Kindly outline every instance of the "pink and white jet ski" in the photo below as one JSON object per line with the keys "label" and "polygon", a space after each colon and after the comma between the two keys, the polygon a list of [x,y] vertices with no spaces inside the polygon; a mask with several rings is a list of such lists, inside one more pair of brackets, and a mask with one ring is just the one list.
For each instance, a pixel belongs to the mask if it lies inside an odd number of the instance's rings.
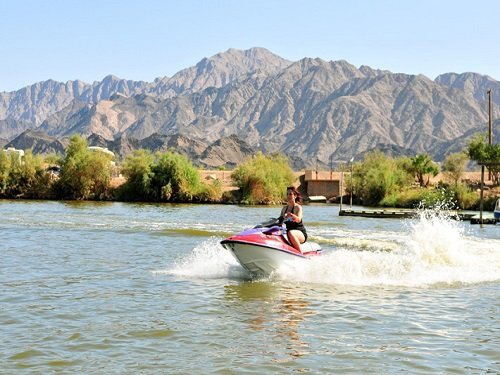
{"label": "pink and white jet ski", "polygon": [[222,246],[231,252],[240,264],[253,275],[266,276],[287,263],[294,262],[298,259],[307,259],[322,254],[322,248],[316,243],[308,241],[301,245],[302,253],[293,247],[287,238],[285,226],[274,225],[269,227],[264,227],[258,226],[234,235],[221,241]]}

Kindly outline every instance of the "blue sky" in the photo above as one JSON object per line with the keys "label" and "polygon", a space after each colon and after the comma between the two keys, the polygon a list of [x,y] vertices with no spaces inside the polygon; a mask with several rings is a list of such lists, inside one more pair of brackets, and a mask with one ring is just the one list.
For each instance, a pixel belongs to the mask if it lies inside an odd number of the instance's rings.
{"label": "blue sky", "polygon": [[0,0],[0,91],[13,91],[36,82],[51,79],[64,82],[77,79],[90,83],[110,74],[126,79],[150,81],[157,77],[171,76],[181,69],[194,65],[203,58],[231,48],[243,49],[263,47],[284,58],[298,60],[304,57],[317,57],[327,60],[345,60],[357,66],[368,65],[374,68],[412,74],[424,74],[433,80],[440,73],[452,72],[461,73],[470,71],[488,75],[500,81],[500,4],[499,0],[485,0],[478,2],[459,0],[324,0],[257,0],[253,1],[223,0],[176,1],[146,0],[139,1],[119,0]]}

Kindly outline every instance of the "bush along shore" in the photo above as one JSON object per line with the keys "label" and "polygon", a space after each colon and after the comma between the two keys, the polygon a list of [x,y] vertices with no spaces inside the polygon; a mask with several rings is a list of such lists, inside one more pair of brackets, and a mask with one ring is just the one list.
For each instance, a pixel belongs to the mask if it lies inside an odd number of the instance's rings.
{"label": "bush along shore", "polygon": [[[215,178],[208,181],[202,180],[199,172],[187,157],[171,151],[154,154],[146,150],[138,150],[126,157],[119,167],[115,165],[112,153],[89,147],[83,137],[76,135],[71,138],[65,157],[54,155],[33,155],[29,150],[22,154],[0,150],[0,198],[79,200],[109,200],[143,202],[184,202],[253,204],[279,204],[283,202],[286,187],[297,183],[296,176],[283,155],[257,153],[231,172],[234,190],[224,191],[222,181]],[[440,168],[426,153],[412,158],[391,158],[377,151],[367,154],[363,160],[353,165],[352,182],[350,173],[346,173],[346,194],[353,194],[354,202],[368,206],[379,206],[409,208],[425,205],[430,206],[442,201],[451,202],[459,209],[479,209],[479,196],[476,185],[462,181],[466,166],[471,161],[487,165],[493,176],[493,187],[499,187],[499,177],[500,145],[487,145],[484,136],[479,135],[473,139],[467,149],[462,152],[448,155],[441,167],[445,179],[431,185],[431,178],[440,172]],[[484,209],[492,210],[496,197],[494,192],[486,198]],[[124,182],[116,187],[112,182],[112,177],[122,175]]]}

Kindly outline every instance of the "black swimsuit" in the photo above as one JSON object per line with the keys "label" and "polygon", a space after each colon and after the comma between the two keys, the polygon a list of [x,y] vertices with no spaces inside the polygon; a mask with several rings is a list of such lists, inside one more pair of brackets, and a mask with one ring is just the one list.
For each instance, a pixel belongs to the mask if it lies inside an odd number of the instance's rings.
{"label": "black swimsuit", "polygon": [[[287,231],[293,230],[297,230],[301,231],[304,235],[304,242],[308,241],[307,240],[307,233],[302,220],[298,223],[291,220],[284,221],[284,216],[280,216],[279,220],[280,224],[284,222],[287,229]],[[284,214],[288,213],[288,204],[287,207]],[[293,213],[295,206],[294,206],[290,212],[293,214]]]}

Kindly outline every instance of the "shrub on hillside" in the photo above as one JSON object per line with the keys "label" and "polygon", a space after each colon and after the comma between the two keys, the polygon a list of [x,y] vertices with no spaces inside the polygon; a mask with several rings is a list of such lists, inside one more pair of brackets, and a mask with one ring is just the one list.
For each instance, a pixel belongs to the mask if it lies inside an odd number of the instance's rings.
{"label": "shrub on hillside", "polygon": [[415,188],[413,189],[407,189],[400,191],[395,191],[389,194],[381,200],[380,205],[386,207],[414,208],[419,207],[432,207],[441,202],[446,202],[450,201],[449,193],[443,190],[420,188]]}
{"label": "shrub on hillside", "polygon": [[220,202],[222,199],[222,182],[219,180],[215,180],[209,184],[202,184],[199,192],[197,195],[198,200],[205,202]]}
{"label": "shrub on hillside", "polygon": [[9,177],[11,165],[11,161],[12,159],[10,155],[2,150],[0,150],[0,196],[5,196],[6,191],[8,186]]}
{"label": "shrub on hillside", "polygon": [[414,177],[406,171],[400,162],[386,156],[381,151],[375,151],[366,155],[362,163],[356,165],[354,176],[354,182],[356,186],[357,195],[362,199],[365,204],[372,205],[379,205],[388,195],[399,193],[405,186],[409,186]]}
{"label": "shrub on hillside", "polygon": [[44,167],[44,163],[43,158],[39,155],[33,155],[31,150],[27,150],[22,160],[22,163],[13,165],[11,172],[12,181],[17,181],[17,187],[19,194],[27,198],[47,198],[51,197],[51,181],[49,176]]}
{"label": "shrub on hillside", "polygon": [[478,194],[470,189],[467,185],[459,183],[450,190],[454,196],[457,206],[462,209],[473,209],[478,203],[480,198]]}
{"label": "shrub on hillside", "polygon": [[215,201],[220,199],[221,193],[221,184],[217,181],[209,185],[202,182],[198,171],[187,157],[170,151],[160,154],[152,155],[148,150],[138,150],[126,158],[121,171],[128,180],[119,188],[118,197],[123,200],[142,201],[175,201],[179,202],[200,201]]}
{"label": "shrub on hillside", "polygon": [[479,196],[464,184],[450,185],[441,182],[437,188],[416,188],[393,192],[385,197],[380,203],[381,206],[388,207],[414,208],[417,207],[433,207],[445,201],[450,208],[473,209],[478,205]]}
{"label": "shrub on hillside", "polygon": [[151,169],[154,161],[154,157],[149,150],[141,149],[135,151],[126,157],[121,169],[122,174],[126,177],[126,181],[119,189],[117,193],[119,199],[130,201],[144,201],[150,199],[150,184],[153,173]]}
{"label": "shrub on hillside", "polygon": [[480,199],[479,195],[468,186],[466,184],[460,183],[455,184],[455,182],[451,185],[444,182],[440,182],[439,188],[447,192],[447,194],[456,207],[462,209],[474,209],[478,204]]}
{"label": "shrub on hillside", "polygon": [[33,155],[31,150],[27,150],[22,158],[17,154],[9,154],[0,150],[0,196],[8,197],[41,198],[46,198],[50,196],[50,179],[43,166],[43,160],[41,156]]}
{"label": "shrub on hillside", "polygon": [[286,187],[291,185],[296,179],[296,178],[285,157],[277,154],[266,156],[259,152],[250,158],[234,170],[232,174],[233,179],[240,190],[240,201],[244,204],[277,204],[283,201],[283,197],[286,191]]}
{"label": "shrub on hillside", "polygon": [[62,162],[62,166],[60,177],[56,184],[56,192],[58,196],[63,199],[103,199],[108,189],[112,170],[111,157],[105,153],[94,151],[88,149],[86,140],[81,135],[76,135],[71,138],[70,143],[66,151],[66,156]]}
{"label": "shrub on hillside", "polygon": [[152,175],[150,185],[150,189],[153,200],[162,201],[191,201],[197,198],[202,189],[200,176],[197,170],[186,156],[169,151],[159,156],[155,164],[151,167]]}

